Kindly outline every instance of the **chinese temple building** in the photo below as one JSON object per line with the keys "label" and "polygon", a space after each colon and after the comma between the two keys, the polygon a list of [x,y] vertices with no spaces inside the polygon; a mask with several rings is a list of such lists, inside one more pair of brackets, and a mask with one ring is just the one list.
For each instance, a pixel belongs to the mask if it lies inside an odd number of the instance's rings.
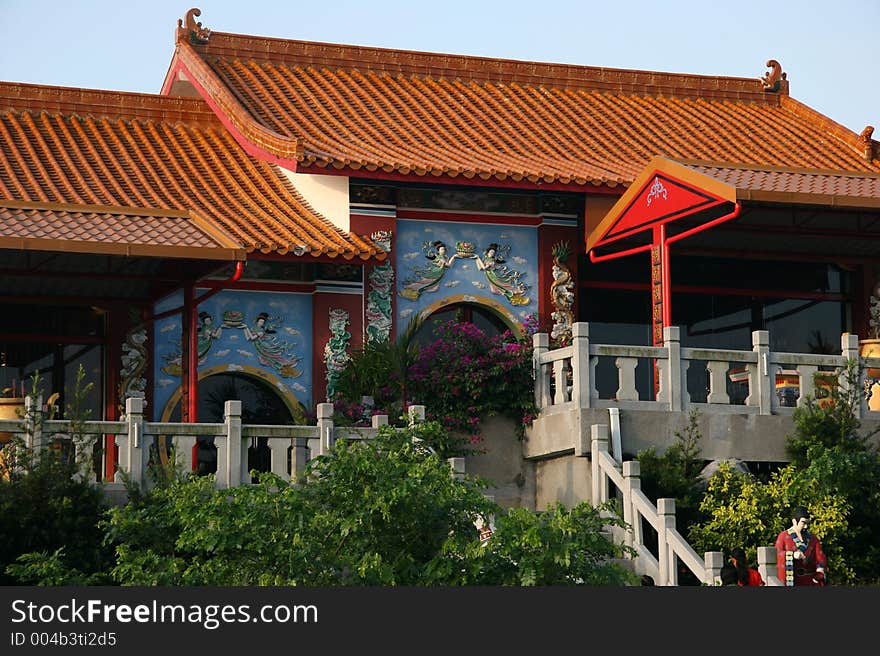
{"label": "chinese temple building", "polygon": [[880,262],[880,150],[869,126],[857,134],[792,98],[781,64],[771,59],[755,78],[715,77],[435,54],[212,32],[195,21],[196,9],[179,22],[175,48],[159,95],[0,83],[0,339],[4,367],[0,386],[20,391],[36,369],[45,379],[46,393],[69,394],[80,363],[101,391],[92,417],[115,419],[130,396],[143,397],[154,421],[216,421],[230,392],[254,400],[243,404],[253,424],[293,423],[327,398],[345,355],[367,339],[392,339],[416,318],[465,316],[488,330],[519,329],[533,315],[564,343],[574,321],[589,322],[596,343],[660,344],[663,326],[680,326],[682,346],[750,349],[752,330],[769,330],[773,350],[824,354],[839,348],[841,332],[868,336],[868,309]]}

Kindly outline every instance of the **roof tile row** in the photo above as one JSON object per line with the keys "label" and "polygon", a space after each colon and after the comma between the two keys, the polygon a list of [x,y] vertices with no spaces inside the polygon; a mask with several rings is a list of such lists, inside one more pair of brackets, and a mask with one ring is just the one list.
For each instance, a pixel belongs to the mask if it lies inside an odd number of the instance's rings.
{"label": "roof tile row", "polygon": [[297,167],[323,167],[430,177],[493,179],[537,183],[628,185],[654,155],[746,164],[880,173],[880,160],[867,158],[859,136],[782,93],[766,93],[759,79],[709,77],[522,62],[252,37],[214,32],[206,46],[179,40],[175,58],[212,100],[220,93],[234,99],[223,108],[237,123],[275,136],[285,153],[268,144],[267,151],[282,158],[294,152]]}
{"label": "roof tile row", "polygon": [[[168,210],[185,211],[200,218],[209,229],[249,251],[272,253],[304,252],[319,255],[368,258],[380,251],[372,243],[339,230],[313,209],[275,166],[248,155],[200,100],[43,87],[33,88],[24,98],[19,86],[0,82],[0,203],[5,200],[66,205],[89,205],[148,209],[161,216]],[[122,230],[125,224],[104,222],[101,227],[112,232]]]}

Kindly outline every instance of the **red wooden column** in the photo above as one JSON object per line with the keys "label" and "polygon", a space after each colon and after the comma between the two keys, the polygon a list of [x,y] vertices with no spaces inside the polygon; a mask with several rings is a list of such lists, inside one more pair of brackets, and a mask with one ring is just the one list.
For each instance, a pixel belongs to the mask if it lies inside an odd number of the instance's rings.
{"label": "red wooden column", "polygon": [[[651,337],[654,347],[663,345],[663,329],[672,325],[670,246],[673,243],[736,218],[741,210],[735,187],[662,157],[655,157],[594,229],[586,235],[586,249],[592,262],[597,263],[648,251],[651,255]],[[670,235],[676,229],[675,222],[686,217],[704,219],[695,226]],[[731,212],[717,217],[718,208],[733,205]],[[631,247],[617,246],[628,242],[643,241],[641,245]],[[655,392],[659,381],[655,363]],[[607,249],[603,254],[597,254],[596,248]],[[644,243],[649,232],[651,237],[650,243]]]}
{"label": "red wooden column", "polygon": [[651,252],[651,288],[652,310],[652,342],[654,346],[662,345],[663,339],[663,289],[662,266],[662,251],[660,245],[652,245]]}

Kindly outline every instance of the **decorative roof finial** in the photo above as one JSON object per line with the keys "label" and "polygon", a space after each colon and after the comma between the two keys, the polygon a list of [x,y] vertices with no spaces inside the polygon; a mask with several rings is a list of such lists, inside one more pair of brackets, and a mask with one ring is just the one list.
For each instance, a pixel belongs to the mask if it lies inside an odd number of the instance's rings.
{"label": "decorative roof finial", "polygon": [[873,158],[874,152],[872,137],[874,127],[868,124],[862,131],[859,136],[863,146],[865,159],[870,162]]}
{"label": "decorative roof finial", "polygon": [[201,22],[196,22],[194,17],[200,16],[202,11],[198,8],[192,8],[187,11],[184,19],[178,19],[178,30],[181,31],[185,27],[185,32],[188,36],[191,44],[207,44],[211,34],[210,29],[203,28]]}
{"label": "decorative roof finial", "polygon": [[781,64],[776,59],[771,59],[766,62],[765,66],[772,69],[763,75],[760,80],[765,91],[772,92],[778,92],[782,85],[782,81],[787,79],[787,74],[782,72]]}

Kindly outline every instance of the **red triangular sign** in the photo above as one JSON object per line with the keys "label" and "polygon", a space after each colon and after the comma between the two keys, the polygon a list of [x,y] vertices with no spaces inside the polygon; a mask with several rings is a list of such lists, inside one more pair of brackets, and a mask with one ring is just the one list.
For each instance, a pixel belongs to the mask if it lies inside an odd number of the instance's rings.
{"label": "red triangular sign", "polygon": [[665,174],[655,173],[614,222],[596,245],[604,241],[630,235],[725,202],[723,199],[675,179]]}

